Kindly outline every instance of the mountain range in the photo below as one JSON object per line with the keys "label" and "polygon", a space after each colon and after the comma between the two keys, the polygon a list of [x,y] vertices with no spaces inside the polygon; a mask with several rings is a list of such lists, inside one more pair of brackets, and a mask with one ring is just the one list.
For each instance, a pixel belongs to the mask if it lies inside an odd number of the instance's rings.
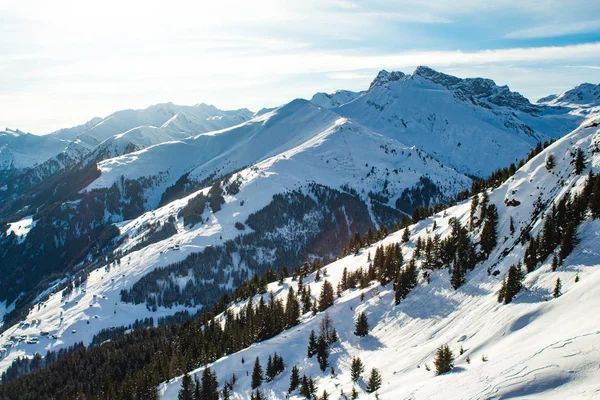
{"label": "mountain range", "polygon": [[[414,254],[417,238],[425,239],[435,232],[442,239],[451,234],[453,218],[467,226],[473,196],[478,196],[482,184],[498,211],[497,246],[468,276],[461,292],[449,288],[448,272],[441,269],[421,279],[405,303],[390,309],[395,292],[384,284],[348,291],[330,310],[342,340],[332,363],[340,371],[358,354],[369,366],[377,364],[390,384],[380,392],[389,398],[432,397],[434,384],[421,376],[434,348],[444,343],[461,343],[474,358],[484,353],[495,361],[479,366],[462,364],[456,379],[465,392],[449,392],[449,398],[503,397],[526,393],[529,373],[552,386],[569,388],[570,381],[589,384],[598,374],[585,372],[568,379],[561,376],[567,367],[541,372],[549,361],[537,352],[563,343],[594,340],[584,315],[576,328],[561,330],[541,343],[529,343],[525,352],[515,353],[509,344],[542,328],[551,314],[568,321],[568,310],[579,301],[591,308],[596,300],[587,292],[599,275],[592,266],[597,221],[588,218],[581,226],[581,242],[558,274],[550,270],[549,258],[524,280],[529,290],[513,308],[496,305],[496,290],[511,266],[524,256],[526,237],[542,231],[543,215],[568,192],[578,193],[585,184],[585,174],[571,172],[577,150],[583,149],[588,168],[596,172],[600,86],[588,84],[532,102],[521,95],[484,78],[459,78],[420,66],[411,74],[381,71],[365,91],[324,93],[254,113],[246,109],[224,111],[208,105],[182,106],[166,103],[139,110],[126,110],[39,137],[10,129],[0,133],[0,300],[4,305],[4,337],[48,333],[57,339],[15,344],[0,360],[0,370],[6,370],[16,358],[93,341],[96,333],[150,317],[156,319],[182,312],[194,313],[216,302],[253,277],[263,276],[319,259],[327,265],[328,279],[337,283],[344,269],[354,271],[367,266],[377,246],[400,241],[400,231],[347,256],[349,242],[372,231],[389,232],[408,225],[412,236],[402,248],[406,259]],[[307,314],[296,332],[280,336],[214,364],[219,378],[235,371],[240,380],[242,398],[249,396],[246,360],[275,351],[314,376],[317,368],[304,355],[304,340],[322,317]],[[368,342],[362,342],[352,336],[354,310],[365,310],[375,330]],[[570,282],[578,272],[583,283],[564,285],[565,296],[544,306],[555,276]],[[578,344],[566,346],[585,355],[572,358],[568,368],[588,370],[589,360],[600,359]],[[321,377],[318,387],[334,393],[349,386],[349,376]],[[297,283],[288,278],[267,287],[283,299]],[[382,360],[389,349],[407,349],[401,365]],[[160,390],[166,398],[176,398],[180,380],[163,383]],[[287,389],[287,380],[265,387],[273,398],[280,398]],[[323,287],[313,274],[305,278],[314,296]],[[472,229],[468,235],[475,244],[481,240],[482,229]],[[547,168],[550,153],[557,165]],[[559,395],[584,393],[567,389]]]}

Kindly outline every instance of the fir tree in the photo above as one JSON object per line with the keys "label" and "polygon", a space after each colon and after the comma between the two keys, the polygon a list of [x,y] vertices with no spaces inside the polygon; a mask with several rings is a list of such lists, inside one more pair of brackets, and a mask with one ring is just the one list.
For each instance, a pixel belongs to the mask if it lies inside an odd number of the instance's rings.
{"label": "fir tree", "polygon": [[327,369],[328,363],[328,353],[327,351],[328,347],[326,339],[322,336],[320,336],[317,345],[317,360],[319,364],[320,368],[323,372]]}
{"label": "fir tree", "polygon": [[216,374],[208,367],[203,371],[202,381],[201,400],[219,400],[218,386],[218,382]]}
{"label": "fir tree", "polygon": [[436,375],[440,375],[444,373],[448,372],[453,369],[454,365],[454,356],[452,352],[447,345],[443,345],[437,349],[436,356],[434,360],[434,364],[436,368]]}
{"label": "fir tree", "polygon": [[351,368],[351,377],[352,381],[357,382],[364,370],[364,366],[360,358],[358,357],[354,357],[352,361]]}
{"label": "fir tree", "polygon": [[276,375],[273,364],[272,357],[269,355],[266,368],[265,375],[266,381],[268,382],[272,381],[272,380],[275,376]]}
{"label": "fir tree", "polygon": [[512,216],[511,215],[509,222],[509,230],[511,235],[513,235],[515,232],[514,220]]}
{"label": "fir tree", "polygon": [[181,388],[178,394],[178,400],[194,400],[194,389],[195,387],[194,382],[190,375],[186,372],[183,377],[182,380]]}
{"label": "fir tree", "polygon": [[548,154],[545,161],[545,166],[548,171],[551,171],[555,166],[555,158],[553,154]]}
{"label": "fir tree", "polygon": [[256,357],[251,379],[251,385],[252,389],[255,389],[261,385],[263,381],[263,371],[258,357]]}
{"label": "fir tree", "polygon": [[380,373],[377,368],[372,368],[369,378],[367,388],[368,393],[372,393],[378,390],[381,386],[382,382],[382,378]]}
{"label": "fir tree", "polygon": [[309,336],[309,340],[307,354],[309,358],[316,354],[317,350],[317,338],[316,334],[313,329],[311,332]]}
{"label": "fir tree", "polygon": [[328,280],[324,280],[319,298],[319,311],[324,311],[333,305],[335,297],[334,292],[333,286],[331,284]]}
{"label": "fir tree", "polygon": [[295,293],[292,287],[290,287],[288,292],[285,310],[286,327],[290,328],[299,324],[300,320],[300,306]]}
{"label": "fir tree", "polygon": [[498,215],[496,206],[493,204],[489,204],[486,214],[486,220],[483,226],[481,237],[481,248],[486,258],[487,258],[496,245],[497,243],[497,233]]}
{"label": "fir tree", "polygon": [[585,156],[580,147],[576,151],[575,155],[574,164],[574,173],[578,175],[582,173],[585,168],[585,162],[586,164]]}
{"label": "fir tree", "polygon": [[576,230],[577,226],[575,222],[572,221],[568,223],[562,238],[561,244],[559,252],[560,258],[564,261],[567,256],[572,252],[574,248],[578,243],[578,239]]}
{"label": "fir tree", "polygon": [[562,294],[561,289],[562,291],[562,286],[560,278],[557,278],[555,286],[553,293],[553,297],[556,298],[560,297]]}
{"label": "fir tree", "polygon": [[369,331],[369,326],[367,317],[365,313],[364,312],[360,312],[356,321],[355,326],[355,330],[354,334],[360,337],[363,337],[368,335]]}
{"label": "fir tree", "polygon": [[410,239],[410,230],[408,226],[404,229],[402,237],[402,241],[403,243],[407,243]]}
{"label": "fir tree", "polygon": [[553,254],[551,268],[554,273],[558,267],[558,258],[556,254],[557,253]]}
{"label": "fir tree", "polygon": [[321,400],[329,400],[329,396],[326,390],[324,390],[322,395],[320,399]]}
{"label": "fir tree", "polygon": [[297,366],[293,366],[292,371],[290,377],[290,385],[288,391],[290,393],[297,389],[300,383],[300,381],[299,370]]}
{"label": "fir tree", "polygon": [[352,400],[358,399],[359,394],[354,386],[352,389],[351,395],[351,399],[354,399]]}
{"label": "fir tree", "polygon": [[312,395],[311,392],[310,384],[309,379],[305,376],[307,375],[303,375],[301,382],[299,393],[303,396],[308,399],[310,399]]}
{"label": "fir tree", "polygon": [[253,400],[265,400],[265,398],[262,392],[257,388],[254,393],[252,391],[250,399]]}
{"label": "fir tree", "polygon": [[498,297],[498,302],[504,301],[505,304],[509,304],[517,293],[522,289],[522,283],[523,275],[520,264],[517,264],[517,266],[510,266],[507,276],[503,282]]}

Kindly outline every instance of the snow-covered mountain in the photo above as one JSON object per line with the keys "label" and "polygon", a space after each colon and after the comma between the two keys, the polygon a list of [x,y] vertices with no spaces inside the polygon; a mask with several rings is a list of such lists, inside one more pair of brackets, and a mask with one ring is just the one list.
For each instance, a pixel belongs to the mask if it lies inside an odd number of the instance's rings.
{"label": "snow-covered mountain", "polygon": [[563,110],[534,105],[518,93],[512,92],[505,86],[497,86],[492,80],[479,78],[463,79],[441,73],[426,67],[418,67],[411,76],[400,72],[381,71],[371,84],[368,91],[353,101],[332,111],[378,132],[410,145],[416,146],[442,162],[462,172],[477,176],[487,176],[494,170],[508,165],[521,157],[537,142],[559,137],[574,129],[582,120],[581,116],[572,115]]}
{"label": "snow-covered mountain", "polygon": [[[595,149],[600,138],[599,119],[584,122],[580,128],[552,145],[528,163],[499,188],[489,193],[489,200],[499,211],[498,233],[499,244],[486,261],[479,264],[468,274],[466,283],[456,290],[451,287],[448,271],[420,269],[417,287],[399,304],[395,304],[393,285],[382,286],[373,280],[367,287],[346,290],[327,311],[339,336],[329,351],[329,364],[335,373],[321,372],[316,357],[307,357],[306,350],[311,329],[317,332],[325,313],[305,313],[299,325],[263,342],[222,358],[209,365],[223,383],[234,374],[238,378],[233,389],[235,398],[251,398],[250,380],[255,358],[265,365],[268,356],[276,353],[284,358],[286,370],[270,382],[263,383],[259,389],[268,398],[287,398],[292,366],[298,366],[300,374],[315,378],[319,396],[325,389],[332,397],[344,392],[348,397],[354,386],[361,398],[373,398],[365,392],[370,369],[377,368],[383,377],[379,398],[477,399],[486,398],[542,398],[547,399],[596,398],[598,391],[600,352],[594,345],[600,334],[596,311],[600,297],[599,221],[588,217],[578,228],[579,244],[554,272],[550,256],[524,277],[524,287],[508,305],[497,302],[498,293],[510,267],[523,259],[527,243],[521,240],[525,231],[534,236],[542,232],[545,219],[564,196],[580,193],[587,179],[585,170],[580,176],[573,173],[573,155],[579,148],[584,151],[589,168],[598,174],[599,158]],[[466,201],[409,227],[411,240],[402,245],[403,232],[398,232],[381,241],[328,265],[319,272],[321,279],[317,281],[314,273],[304,279],[305,291],[308,286],[315,302],[326,279],[334,285],[342,280],[344,271],[351,273],[368,266],[378,246],[400,243],[406,261],[414,255],[417,238],[445,237],[451,234],[453,219],[465,226],[469,226],[471,202]],[[454,370],[438,377],[432,370],[436,349],[447,344],[455,355]],[[298,291],[298,281],[291,278],[270,284],[267,290],[285,302],[290,287]],[[162,399],[176,399],[182,380],[178,378],[160,385]],[[368,337],[357,337],[353,332],[358,313],[367,314],[370,330]],[[351,380],[350,366],[354,357],[359,357],[365,365],[365,372],[356,384]],[[247,302],[233,304],[229,311],[236,313],[243,309]],[[269,300],[269,294],[254,296],[253,304]],[[553,297],[558,277],[562,283],[559,298]],[[549,155],[555,156],[556,164],[552,169],[546,168]],[[299,391],[294,391],[288,398],[300,399]],[[476,229],[471,234],[475,241],[481,233]],[[202,374],[203,366],[193,372]],[[429,278],[422,275],[429,270]],[[422,255],[417,262],[421,266]]]}
{"label": "snow-covered mountain", "polygon": [[579,113],[585,115],[592,113],[598,112],[600,105],[600,84],[583,83],[574,88],[559,94],[555,94],[539,99],[536,104],[564,107],[574,109],[574,113]]}
{"label": "snow-covered mountain", "polygon": [[324,108],[331,109],[343,105],[352,101],[363,94],[365,92],[356,92],[345,90],[340,90],[331,94],[320,92],[316,93],[311,99],[310,101],[315,104]]}
{"label": "snow-covered mountain", "polygon": [[67,146],[67,142],[55,137],[47,136],[40,136],[6,128],[8,129],[0,132],[0,171],[9,171],[13,170],[20,171],[30,168],[42,163],[63,150]]}
{"label": "snow-covered mountain", "polygon": [[[381,288],[381,294],[360,305],[357,290],[345,295],[331,312],[349,336],[352,315],[347,306],[365,308],[376,319],[376,339],[367,345],[345,335],[335,369],[344,370],[348,355],[355,353],[372,360],[381,359],[383,348],[401,350],[404,339],[412,347],[401,367],[385,366],[385,374],[402,371],[401,383],[418,378],[408,366],[421,364],[439,342],[458,339],[456,329],[449,326],[463,311],[472,325],[491,329],[467,344],[474,349],[496,341],[501,322],[493,324],[476,310],[499,311],[494,300],[498,279],[488,277],[487,269],[498,269],[503,277],[509,265],[522,255],[523,247],[508,229],[508,217],[520,229],[540,230],[541,218],[530,215],[534,202],[550,201],[569,188],[579,189],[583,179],[570,173],[571,154],[577,146],[585,149],[589,163],[596,173],[598,130],[577,105],[532,104],[521,95],[484,78],[460,79],[421,66],[412,74],[381,71],[366,92],[317,93],[310,101],[297,99],[276,109],[223,111],[204,105],[185,107],[167,103],[140,110],[127,110],[46,136],[64,145],[58,154],[7,185],[0,244],[5,251],[0,256],[0,293],[14,310],[5,335],[53,332],[59,339],[16,345],[0,362],[2,371],[17,357],[89,341],[101,329],[131,324],[136,318],[166,316],[181,310],[195,310],[214,301],[250,277],[271,268],[298,265],[304,257],[334,260],[353,233],[394,225],[417,207],[446,203],[471,186],[473,175],[484,177],[525,157],[538,142],[561,137],[583,124],[526,165],[489,197],[500,211],[499,238],[505,238],[488,260],[471,273],[464,292],[450,292],[442,270],[433,275],[431,287],[421,282],[412,299],[398,308],[389,308],[390,288]],[[405,246],[406,256],[412,253],[416,237],[435,232],[446,236],[451,216],[464,222],[469,210],[468,201],[411,227],[414,242]],[[327,268],[332,280],[344,270],[366,266],[366,249],[360,256],[339,260]],[[551,174],[542,165],[549,151],[555,155],[557,166]],[[319,320],[308,317],[294,338],[302,336]],[[532,285],[546,285],[545,276],[537,273],[527,276]],[[409,396],[400,387],[390,386],[390,397]],[[283,384],[268,387],[275,399],[281,397]],[[422,328],[428,345],[419,348],[417,330]],[[320,387],[346,383],[322,377]],[[430,315],[418,308],[431,300],[434,311]],[[590,252],[594,242],[581,242],[581,253]],[[424,388],[411,386],[418,397],[430,395]],[[176,392],[175,383],[164,387],[167,398]],[[385,334],[399,325],[408,327],[396,335]],[[263,346],[279,346],[283,339],[279,336]],[[312,371],[312,360],[295,361]],[[596,229],[595,222],[586,222],[580,229]],[[489,397],[483,383],[472,386]],[[275,291],[284,296],[289,280]],[[37,323],[19,326],[17,317]],[[475,336],[464,328],[465,344]],[[223,369],[240,367],[222,361]],[[521,314],[502,311],[510,319]],[[74,287],[72,282],[84,279],[84,285]],[[17,294],[14,282],[25,289]],[[385,243],[400,239],[395,233]],[[321,288],[314,282],[313,295]]]}

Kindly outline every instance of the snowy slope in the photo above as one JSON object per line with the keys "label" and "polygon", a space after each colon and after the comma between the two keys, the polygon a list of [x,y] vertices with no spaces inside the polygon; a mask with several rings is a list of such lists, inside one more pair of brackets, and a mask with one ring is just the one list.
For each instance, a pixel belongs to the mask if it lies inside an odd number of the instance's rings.
{"label": "snowy slope", "polygon": [[[0,361],[0,370],[5,369],[15,357],[51,348],[56,349],[82,340],[87,344],[100,329],[132,323],[136,318],[149,316],[145,305],[124,304],[120,300],[121,289],[128,289],[143,276],[158,267],[167,266],[207,247],[218,245],[236,237],[240,233],[234,222],[244,222],[250,214],[268,205],[275,194],[304,187],[312,181],[335,188],[345,183],[349,184],[365,197],[369,191],[378,191],[387,179],[390,191],[395,194],[413,186],[424,174],[450,195],[469,187],[472,181],[450,168],[442,166],[426,154],[356,125],[305,101],[299,101],[294,107],[313,109],[313,114],[302,124],[296,122],[290,109],[281,109],[262,120],[247,123],[243,127],[196,137],[207,139],[200,148],[215,147],[212,141],[235,133],[235,144],[243,142],[239,134],[265,135],[261,143],[270,143],[275,147],[263,149],[263,160],[238,172],[232,179],[241,181],[240,192],[234,196],[225,196],[226,203],[218,213],[205,212],[206,223],[192,227],[184,227],[182,218],[177,223],[177,233],[168,239],[147,246],[129,254],[121,260],[120,266],[102,267],[90,274],[84,292],[78,289],[62,303],[60,292],[28,313],[27,321],[40,320],[42,324],[23,330],[16,325],[6,330],[5,337],[15,334],[37,334],[42,330],[58,334],[61,338],[57,342],[44,339],[37,345],[20,344]],[[128,251],[140,243],[147,225],[166,221],[171,217],[177,217],[179,211],[201,191],[146,213],[136,219],[118,224],[122,235],[128,238],[117,250]],[[272,122],[272,118],[291,118],[295,122],[287,128],[297,127],[298,131],[263,130],[264,126],[280,126]],[[141,157],[157,148],[168,148],[180,142],[152,147],[142,152],[130,153],[129,157]],[[171,314],[183,308],[176,307],[171,309],[159,308],[158,314],[152,313],[154,317]],[[307,126],[308,119],[322,130],[316,134]],[[235,154],[252,154],[253,149],[243,147]],[[207,187],[200,192],[208,193]]]}
{"label": "snowy slope", "polygon": [[54,137],[44,136],[39,136],[17,130],[6,129],[0,132],[0,170],[7,170],[14,169],[21,170],[32,167],[43,162],[62,151],[66,147],[67,142]]}
{"label": "snowy slope", "polygon": [[141,126],[160,127],[171,125],[174,131],[193,133],[200,133],[228,127],[243,122],[251,117],[252,113],[246,109],[227,111],[220,110],[213,106],[204,104],[200,104],[193,106],[182,106],[171,103],[164,103],[151,106],[141,110],[126,110],[118,111],[103,119],[94,119],[86,124],[53,132],[52,136],[64,139],[73,140],[77,139],[91,149],[110,137]]}
{"label": "snowy slope", "polygon": [[521,95],[511,91],[505,86],[500,87],[487,78],[461,79],[435,71],[426,67],[418,67],[412,75],[406,75],[401,72],[380,72],[366,93],[351,102],[333,110],[346,118],[351,119],[373,130],[410,145],[415,145],[439,160],[463,173],[487,177],[493,170],[506,166],[524,156],[534,143],[563,135],[574,129],[584,118],[560,110],[533,105]]}
{"label": "snowy slope", "polygon": [[[581,242],[556,272],[552,272],[549,259],[527,276],[524,282],[526,288],[508,305],[499,304],[496,299],[500,284],[509,267],[522,258],[524,249],[517,241],[520,229],[530,225],[535,236],[540,230],[543,222],[539,217],[532,220],[533,205],[538,196],[543,200],[556,200],[570,190],[581,190],[587,174],[577,175],[572,174],[571,152],[578,147],[584,150],[594,173],[600,169],[600,155],[591,151],[600,139],[598,120],[588,121],[571,134],[555,143],[529,162],[501,187],[490,193],[490,201],[498,207],[499,215],[498,235],[500,244],[487,261],[468,274],[467,283],[455,292],[450,286],[447,269],[433,272],[430,285],[421,279],[416,289],[399,305],[394,305],[393,288],[371,283],[370,288],[347,290],[328,311],[341,338],[331,349],[329,360],[337,374],[321,373],[315,358],[306,358],[306,347],[310,330],[318,328],[322,313],[305,315],[300,325],[269,340],[223,358],[212,364],[221,384],[234,373],[238,378],[233,399],[249,399],[251,371],[255,357],[259,356],[264,369],[267,356],[276,351],[285,361],[286,371],[272,382],[263,384],[260,389],[271,399],[284,398],[288,387],[291,366],[297,365],[301,373],[315,377],[319,395],[325,390],[336,398],[341,389],[348,395],[353,387],[348,369],[353,356],[360,356],[366,368],[365,377],[373,366],[383,374],[383,384],[378,393],[381,399],[416,398],[470,399],[493,398],[538,398],[542,399],[595,398],[600,395],[600,351],[595,344],[600,340],[600,321],[596,316],[600,298],[600,221],[587,219],[578,229]],[[464,224],[468,222],[470,205],[468,201],[411,226],[411,241],[403,247],[405,261],[411,256],[416,238],[436,233],[443,237],[449,233],[449,220],[454,217]],[[340,279],[344,267],[351,271],[368,265],[368,254],[373,255],[377,243],[356,256],[348,256],[327,266],[326,278],[335,285]],[[457,357],[454,371],[438,377],[425,369],[425,363],[431,368],[435,349],[443,344],[448,344]],[[360,311],[366,312],[371,326],[370,335],[362,339],[353,335],[354,320]],[[178,378],[160,385],[163,399],[176,399],[180,384]],[[297,284],[289,279],[282,285],[273,282],[268,289],[285,299],[288,286]],[[557,277],[563,281],[563,295],[556,300],[551,295]],[[545,169],[545,158],[552,153],[558,162],[552,173]],[[318,296],[322,283],[309,278],[304,281],[310,284],[312,294]],[[383,244],[400,242],[402,231],[385,238]],[[522,203],[516,207],[507,207],[504,201],[512,197]],[[364,392],[364,380],[356,386],[363,398],[373,398]],[[511,216],[517,225],[516,233],[511,235],[508,228]],[[488,275],[488,269],[500,271],[498,276]],[[500,256],[507,247],[513,249],[505,256]],[[459,357],[458,349],[462,346],[466,352]],[[361,292],[366,296],[364,302],[359,299]],[[235,304],[237,311],[244,304]],[[573,281],[578,274],[580,282]]]}
{"label": "snowy slope", "polygon": [[363,94],[365,92],[356,92],[345,90],[339,90],[331,94],[320,92],[317,93],[309,100],[313,103],[325,108],[329,109],[343,105],[352,101]]}
{"label": "snowy slope", "polygon": [[585,115],[598,112],[600,109],[600,84],[583,83],[565,92],[558,94],[554,94],[540,99],[536,102],[539,104],[551,106],[565,107],[573,109],[574,113]]}

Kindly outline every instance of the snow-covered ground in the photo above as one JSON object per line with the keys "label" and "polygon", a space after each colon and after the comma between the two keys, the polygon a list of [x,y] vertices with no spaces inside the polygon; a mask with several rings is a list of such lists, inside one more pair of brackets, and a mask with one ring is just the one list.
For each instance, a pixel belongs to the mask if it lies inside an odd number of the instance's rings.
{"label": "snow-covered ground", "polygon": [[[600,156],[590,151],[600,138],[600,129],[587,120],[578,130],[552,145],[526,165],[498,189],[490,193],[490,201],[498,207],[500,220],[498,229],[499,245],[487,261],[468,274],[467,283],[455,291],[450,287],[448,270],[433,272],[429,285],[424,279],[400,305],[395,305],[392,284],[384,288],[373,282],[369,288],[346,291],[328,311],[341,338],[331,349],[329,361],[336,373],[321,373],[316,358],[307,358],[306,351],[310,329],[317,331],[323,314],[305,314],[301,324],[271,339],[221,359],[211,365],[218,375],[221,384],[235,373],[238,379],[233,398],[245,399],[250,397],[250,378],[254,360],[258,355],[264,368],[267,357],[275,352],[283,356],[287,369],[272,382],[263,384],[260,389],[271,399],[284,398],[288,388],[291,366],[298,366],[301,375],[314,376],[320,395],[324,389],[335,398],[342,392],[349,394],[353,386],[349,375],[352,357],[359,356],[366,366],[365,379],[372,367],[379,368],[383,377],[383,386],[378,392],[380,399],[472,399],[495,398],[584,399],[600,397],[600,319],[597,312],[600,302],[600,221],[588,219],[577,229],[581,242],[557,271],[552,272],[549,259],[527,276],[524,282],[525,289],[509,305],[499,304],[496,300],[501,281],[509,267],[523,258],[524,246],[516,243],[521,228],[530,223],[534,202],[539,196],[544,200],[557,200],[569,190],[579,191],[586,179],[585,174],[577,176],[572,173],[571,152],[578,147],[584,150],[594,173],[600,168]],[[411,256],[416,238],[439,234],[442,238],[449,233],[449,219],[455,217],[465,224],[469,217],[470,202],[466,201],[411,227],[411,241],[402,248],[406,260]],[[398,232],[354,256],[349,256],[328,265],[326,278],[335,285],[340,280],[344,267],[351,271],[366,266],[377,245],[400,242],[402,232]],[[441,377],[426,369],[426,364],[432,369],[435,349],[447,343],[456,356],[455,369]],[[360,311],[366,312],[371,327],[370,336],[361,339],[353,335],[354,321]],[[176,399],[181,381],[177,378],[159,386],[163,399]],[[289,278],[283,285],[274,282],[268,288],[285,299],[288,287],[297,285]],[[312,276],[304,282],[309,283],[314,297],[318,296],[323,281],[314,283]],[[551,152],[558,162],[551,172],[545,168],[545,158]],[[557,277],[562,281],[562,296],[553,299],[552,293]],[[372,398],[364,391],[366,383],[362,379],[357,386],[362,398]],[[540,232],[543,221],[539,218],[534,221],[532,235]],[[514,198],[522,203],[516,207],[507,207],[503,201]],[[512,236],[509,231],[510,216],[516,222],[516,233]],[[488,267],[500,271],[498,276],[488,275]],[[503,250],[515,246],[505,258],[501,256]],[[458,355],[461,346],[465,354]],[[360,301],[361,292],[366,296]]]}

